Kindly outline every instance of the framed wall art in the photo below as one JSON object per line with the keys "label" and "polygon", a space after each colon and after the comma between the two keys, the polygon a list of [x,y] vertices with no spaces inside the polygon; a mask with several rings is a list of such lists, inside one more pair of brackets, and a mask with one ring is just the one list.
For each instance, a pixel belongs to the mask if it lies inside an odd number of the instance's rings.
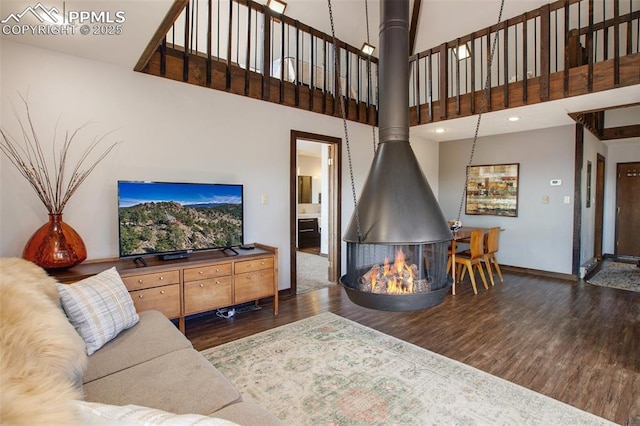
{"label": "framed wall art", "polygon": [[467,166],[466,208],[465,213],[469,215],[489,215],[513,217],[517,217],[518,211],[518,187],[519,163],[511,164]]}

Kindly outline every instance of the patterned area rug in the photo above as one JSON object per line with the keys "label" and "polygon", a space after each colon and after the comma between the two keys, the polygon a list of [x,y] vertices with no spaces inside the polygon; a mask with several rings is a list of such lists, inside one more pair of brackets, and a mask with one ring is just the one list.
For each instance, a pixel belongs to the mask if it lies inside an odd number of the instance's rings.
{"label": "patterned area rug", "polygon": [[330,313],[325,313],[203,351],[203,355],[236,385],[245,400],[254,401],[273,413],[289,425],[421,425],[428,424],[451,425],[596,425],[613,424],[601,418],[481,371]]}
{"label": "patterned area rug", "polygon": [[602,269],[586,282],[594,285],[617,288],[632,291],[640,292],[640,269],[635,264],[607,261],[602,264]]}

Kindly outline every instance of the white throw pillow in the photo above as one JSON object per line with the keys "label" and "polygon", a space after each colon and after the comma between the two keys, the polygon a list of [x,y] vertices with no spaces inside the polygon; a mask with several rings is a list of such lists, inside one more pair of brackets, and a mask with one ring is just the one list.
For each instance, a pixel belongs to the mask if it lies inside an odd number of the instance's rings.
{"label": "white throw pillow", "polygon": [[87,354],[91,355],[116,336],[122,331],[133,326],[138,322],[139,318],[130,295],[115,267],[97,274],[72,284],[57,284],[63,308],[71,323],[85,341]]}
{"label": "white throw pillow", "polygon": [[118,406],[99,403],[88,402],[76,400],[74,402],[82,420],[83,426],[129,426],[154,425],[177,426],[237,426],[237,424],[227,420],[223,419],[194,414],[187,414],[179,415],[156,409],[134,405]]}

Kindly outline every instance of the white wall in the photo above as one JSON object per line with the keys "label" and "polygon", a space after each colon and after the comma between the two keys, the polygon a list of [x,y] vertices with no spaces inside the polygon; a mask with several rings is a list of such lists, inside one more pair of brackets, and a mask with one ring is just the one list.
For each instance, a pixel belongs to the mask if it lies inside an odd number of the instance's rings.
{"label": "white wall", "polygon": [[[89,259],[117,257],[118,251],[116,180],[143,180],[236,183],[245,184],[245,242],[262,242],[279,247],[280,288],[289,288],[289,151],[291,129],[343,138],[343,122],[339,119],[138,73],[120,67],[3,40],[0,61],[2,104],[0,119],[1,124],[16,135],[18,128],[12,116],[11,102],[18,104],[18,94],[28,91],[33,115],[44,145],[49,148],[56,119],[60,119],[60,130],[73,129],[89,119],[97,122],[85,132],[85,144],[92,136],[116,129],[112,139],[123,141],[83,184],[65,209],[64,219],[78,231],[86,243]],[[30,235],[47,220],[46,211],[28,184],[2,155],[0,162],[0,256],[19,256]],[[356,187],[358,194],[371,163],[371,127],[349,122],[349,132]],[[349,173],[345,158],[343,172],[342,224],[346,228],[353,209]],[[260,198],[268,195],[268,203],[263,205]]]}
{"label": "white wall", "polygon": [[[519,163],[518,217],[464,215],[464,206],[461,217],[463,225],[488,227],[497,226],[505,228],[500,237],[500,251],[498,255],[501,264],[567,274],[572,273],[572,254],[574,170],[574,126],[564,126],[554,128],[478,138],[473,165],[512,163]],[[440,143],[439,182],[439,201],[446,219],[456,219],[464,187],[466,165],[468,164],[472,139]],[[550,186],[550,179],[562,179],[562,186]],[[563,204],[563,197],[571,196],[569,204]],[[542,199],[547,194],[549,198],[548,204],[543,204]]]}
{"label": "white wall", "polygon": [[[585,128],[584,131],[584,146],[582,170],[581,176],[582,180],[582,209],[581,224],[580,255],[580,265],[583,264],[594,256],[595,226],[595,205],[596,189],[597,167],[597,153],[606,157],[607,147]],[[589,160],[591,163],[591,200],[590,207],[587,207],[588,195],[587,186],[588,182],[587,167]]]}
{"label": "white wall", "polygon": [[623,163],[636,162],[640,161],[640,138],[629,138],[629,139],[610,141],[606,142],[607,150],[605,169],[604,211],[603,248],[603,254],[615,254],[615,232],[616,210],[616,184],[617,180],[616,173],[618,163]]}

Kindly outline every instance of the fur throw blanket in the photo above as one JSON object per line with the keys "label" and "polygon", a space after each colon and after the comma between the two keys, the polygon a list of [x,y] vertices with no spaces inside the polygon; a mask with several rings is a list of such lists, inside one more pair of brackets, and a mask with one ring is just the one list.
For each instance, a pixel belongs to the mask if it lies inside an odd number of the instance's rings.
{"label": "fur throw blanket", "polygon": [[87,362],[84,342],[67,319],[59,304],[59,298],[54,279],[48,276],[45,271],[28,261],[16,258],[0,258],[0,424],[22,425],[55,424],[76,424],[80,422],[71,400],[82,398],[81,390],[74,384],[81,383],[81,377]]}

